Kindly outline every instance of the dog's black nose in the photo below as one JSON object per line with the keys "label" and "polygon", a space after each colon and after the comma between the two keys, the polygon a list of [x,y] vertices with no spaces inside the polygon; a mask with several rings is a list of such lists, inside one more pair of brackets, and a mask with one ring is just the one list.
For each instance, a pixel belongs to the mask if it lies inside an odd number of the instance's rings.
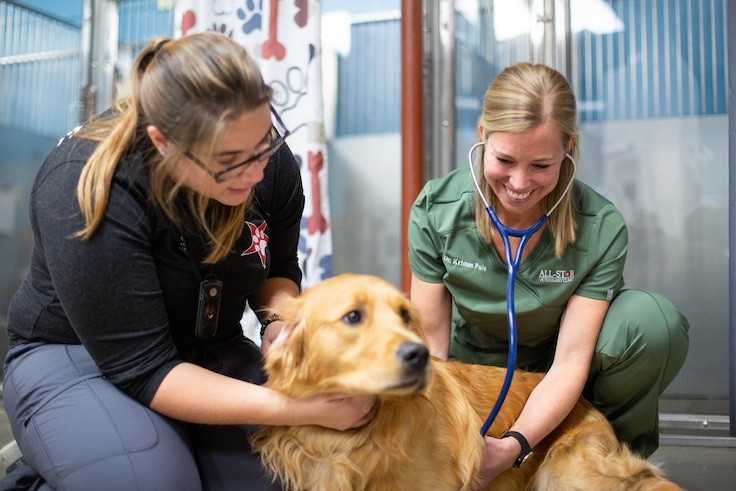
{"label": "dog's black nose", "polygon": [[405,342],[398,348],[397,355],[402,364],[413,370],[423,370],[427,365],[429,354],[427,347],[422,344],[411,342]]}

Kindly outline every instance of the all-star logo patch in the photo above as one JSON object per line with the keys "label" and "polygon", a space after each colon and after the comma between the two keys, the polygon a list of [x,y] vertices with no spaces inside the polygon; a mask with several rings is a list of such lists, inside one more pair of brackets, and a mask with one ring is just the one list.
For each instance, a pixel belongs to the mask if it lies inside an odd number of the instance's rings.
{"label": "all-star logo patch", "polygon": [[252,238],[252,245],[240,255],[243,256],[250,254],[257,253],[260,257],[263,268],[265,269],[266,249],[268,245],[268,237],[265,233],[266,222],[264,221],[259,227],[254,224],[246,221],[246,225],[249,227]]}
{"label": "all-star logo patch", "polygon": [[539,277],[539,282],[558,283],[565,283],[570,282],[574,280],[574,270],[546,270],[542,269],[544,270],[540,270]]}

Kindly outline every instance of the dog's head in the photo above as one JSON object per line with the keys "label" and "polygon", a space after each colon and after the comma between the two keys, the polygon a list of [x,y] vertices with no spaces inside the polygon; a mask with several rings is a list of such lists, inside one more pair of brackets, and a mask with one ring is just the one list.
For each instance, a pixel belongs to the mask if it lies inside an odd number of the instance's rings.
{"label": "dog's head", "polygon": [[279,297],[270,308],[287,323],[267,353],[265,367],[269,377],[268,386],[294,397],[307,397],[318,393],[345,392],[352,395],[367,394],[396,394],[420,391],[428,383],[429,373],[428,352],[421,332],[419,314],[415,306],[391,284],[376,277],[350,274],[344,274],[325,281],[307,290],[297,298]]}

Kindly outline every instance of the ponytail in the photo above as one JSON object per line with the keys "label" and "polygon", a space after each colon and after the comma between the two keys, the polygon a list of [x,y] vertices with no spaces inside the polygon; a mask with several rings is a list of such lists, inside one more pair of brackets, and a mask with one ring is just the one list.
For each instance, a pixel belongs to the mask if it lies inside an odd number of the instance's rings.
{"label": "ponytail", "polygon": [[77,187],[77,199],[86,225],[74,235],[88,241],[103,219],[107,205],[112,180],[118,164],[126,151],[136,143],[145,144],[145,139],[138,135],[139,125],[139,108],[138,97],[141,79],[151,60],[165,40],[155,39],[139,55],[134,65],[131,83],[132,98],[119,100],[116,105],[116,114],[110,118],[95,117],[75,134],[76,137],[100,142],[82,170]]}
{"label": "ponytail", "polygon": [[[103,221],[114,174],[120,160],[134,154],[142,157],[153,198],[174,225],[184,224],[181,213],[186,210],[194,220],[194,224],[207,240],[208,253],[204,263],[214,263],[228,254],[243,230],[245,216],[253,198],[238,206],[226,206],[183,186],[172,178],[173,169],[184,156],[185,151],[195,147],[212,149],[230,121],[269,102],[272,92],[264,83],[258,67],[243,47],[218,33],[204,32],[173,40],[156,38],[139,54],[133,67],[130,98],[117,103],[113,116],[104,118],[95,117],[73,136],[100,142],[82,170],[77,189],[77,197],[85,225],[76,235],[87,241]],[[152,124],[173,143],[164,157],[157,152],[145,129]]]}

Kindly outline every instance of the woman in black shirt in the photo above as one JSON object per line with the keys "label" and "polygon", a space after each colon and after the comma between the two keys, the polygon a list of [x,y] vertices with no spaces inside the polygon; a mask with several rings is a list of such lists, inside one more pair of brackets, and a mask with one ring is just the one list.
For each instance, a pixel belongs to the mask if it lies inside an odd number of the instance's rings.
{"label": "woman in black shirt", "polygon": [[276,293],[298,294],[301,274],[297,261],[299,228],[304,202],[299,168],[283,139],[289,134],[270,105],[271,89],[265,85],[255,63],[240,46],[221,35],[207,32],[174,40],[156,39],[138,56],[132,73],[132,97],[64,137],[43,164],[32,188],[30,210],[35,242],[29,274],[11,302],[8,325],[11,347],[6,360],[4,398],[14,435],[31,469],[54,489],[264,489],[272,485],[248,447],[249,424],[317,424],[341,430],[362,425],[372,418],[373,399],[355,399],[339,394],[294,400],[261,386],[261,351],[243,333],[239,322],[247,303],[265,321],[264,349],[282,326],[265,308]]}

